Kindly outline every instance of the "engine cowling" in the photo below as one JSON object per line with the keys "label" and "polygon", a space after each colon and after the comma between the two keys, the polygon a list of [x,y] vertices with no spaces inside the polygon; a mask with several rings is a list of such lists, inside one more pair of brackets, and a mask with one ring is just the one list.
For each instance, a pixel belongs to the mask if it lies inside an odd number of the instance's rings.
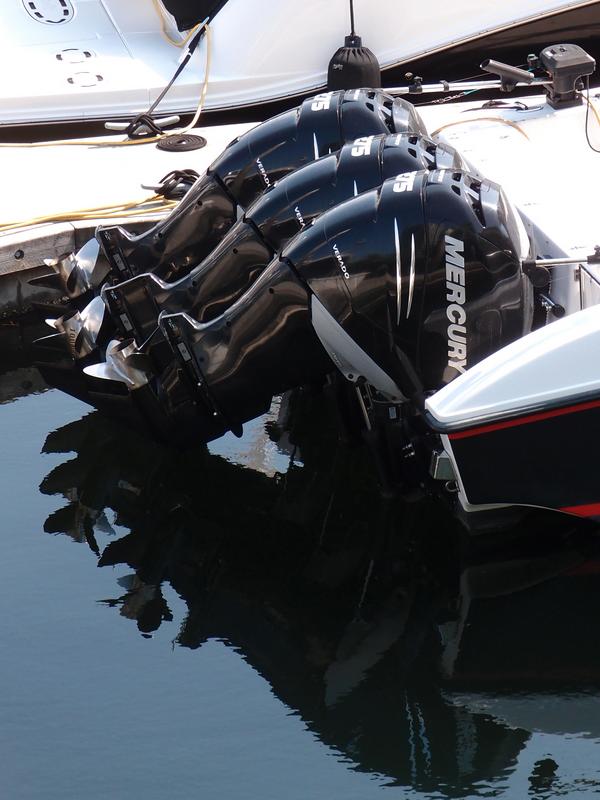
{"label": "engine cowling", "polygon": [[307,99],[298,107],[267,120],[233,141],[196,182],[173,211],[163,220],[141,235],[133,236],[120,226],[98,227],[95,239],[75,254],[67,254],[56,261],[53,273],[33,279],[37,283],[62,289],[81,308],[108,278],[124,280],[141,273],[151,271],[171,282],[184,275],[215,247],[237,218],[239,208],[244,209],[280,178],[316,158],[339,149],[344,143],[362,136],[411,131],[420,134],[426,134],[425,126],[412,105],[401,98],[394,98],[378,90],[359,89],[352,91],[327,92]]}
{"label": "engine cowling", "polygon": [[[307,231],[299,235],[282,253],[282,259],[292,264],[316,298],[348,335],[408,394],[440,388],[475,363],[530,330],[533,311],[532,286],[521,270],[521,259],[527,255],[529,243],[520,218],[501,188],[491,181],[478,179],[466,171],[439,170],[431,172],[407,173],[384,183],[380,190],[369,192],[332,210]],[[325,341],[334,360],[337,347]]]}
{"label": "engine cowling", "polygon": [[231,142],[190,190],[174,211],[150,230],[139,236],[132,236],[120,227],[100,228],[97,235],[116,275],[123,279],[149,271],[171,281],[186,273],[213,249],[235,220],[238,207],[245,209],[278,180],[311,161],[339,149],[345,143],[362,136],[411,131],[418,134],[426,134],[425,126],[413,106],[401,98],[393,98],[380,91],[362,89],[354,91],[327,92],[307,99],[299,106],[267,120]]}
{"label": "engine cowling", "polygon": [[158,313],[162,310],[172,313],[183,309],[201,323],[215,318],[244,293],[277,252],[300,231],[309,226],[323,213],[345,200],[380,185],[386,179],[401,172],[429,168],[459,168],[463,161],[454,149],[421,135],[405,133],[361,137],[336,152],[314,161],[285,177],[253,203],[242,219],[238,221],[207,258],[180,281],[169,284],[153,274],[143,274],[123,283],[105,288],[103,297],[123,336],[133,336],[140,346],[155,330]]}
{"label": "engine cowling", "polygon": [[267,410],[272,396],[305,382],[322,380],[327,372],[337,368],[351,381],[368,383],[387,400],[399,405],[409,400],[420,403],[425,393],[441,387],[477,361],[525,333],[531,325],[533,302],[531,288],[520,267],[528,242],[522,224],[500,187],[462,171],[438,171],[401,174],[378,189],[353,198],[320,217],[312,226],[298,235],[268,267],[248,292],[214,321],[202,325],[185,313],[160,315],[160,327],[174,357],[158,378],[158,402],[171,426],[195,432],[202,439],[214,438],[229,429],[240,433],[243,422]]}

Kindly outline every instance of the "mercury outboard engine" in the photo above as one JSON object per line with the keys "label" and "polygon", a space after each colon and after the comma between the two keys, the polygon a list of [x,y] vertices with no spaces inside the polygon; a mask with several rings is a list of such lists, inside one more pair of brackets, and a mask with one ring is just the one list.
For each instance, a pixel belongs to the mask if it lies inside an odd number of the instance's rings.
{"label": "mercury outboard engine", "polygon": [[[53,265],[67,295],[73,299],[92,292],[110,277],[124,280],[141,273],[151,271],[167,281],[172,281],[186,273],[213,249],[237,218],[238,207],[245,209],[279,179],[310,161],[337,150],[345,143],[362,136],[409,131],[425,135],[426,129],[411,103],[376,90],[361,89],[324,93],[305,100],[300,106],[269,119],[233,141],[193,186],[174,210],[163,220],[140,236],[133,236],[121,227],[99,227],[96,241],[82,247],[81,257],[68,255]],[[44,276],[36,282],[43,283],[48,277]]]}
{"label": "mercury outboard engine", "polygon": [[115,344],[106,363],[85,369],[93,384],[91,396],[95,404],[106,407],[107,401],[134,401],[148,420],[166,436],[209,441],[229,430],[240,435],[242,423],[266,411],[273,395],[303,383],[320,381],[335,367],[352,383],[369,386],[374,396],[397,415],[404,404],[421,405],[427,392],[441,387],[477,361],[530,330],[533,307],[532,292],[520,266],[529,244],[521,222],[499,186],[463,171],[441,170],[404,174],[329,211],[303,232],[269,265],[249,291],[218,318],[202,325],[185,313],[160,314],[159,325],[172,350],[172,359],[157,376],[127,343]]}
{"label": "mercury outboard engine", "polygon": [[246,291],[275,255],[300,231],[312,223],[319,215],[343,201],[378,186],[389,177],[411,171],[440,168],[459,169],[463,163],[456,150],[415,133],[361,137],[333,154],[314,161],[281,180],[259,198],[233,227],[211,254],[187,276],[172,285],[151,274],[143,274],[117,285],[104,288],[102,295],[122,335],[134,338],[139,346],[151,338],[157,327],[157,318],[160,311],[173,312],[184,310],[198,322],[206,322],[222,313]]}

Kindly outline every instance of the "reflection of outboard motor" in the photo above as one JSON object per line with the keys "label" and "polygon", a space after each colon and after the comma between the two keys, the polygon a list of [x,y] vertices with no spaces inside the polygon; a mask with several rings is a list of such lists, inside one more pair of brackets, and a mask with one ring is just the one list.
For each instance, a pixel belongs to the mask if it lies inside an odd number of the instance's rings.
{"label": "reflection of outboard motor", "polygon": [[266,411],[273,395],[296,385],[321,380],[335,365],[350,382],[366,382],[383,401],[397,406],[410,399],[420,402],[425,391],[440,387],[480,359],[522,335],[531,326],[532,296],[519,264],[528,245],[523,227],[499,186],[487,181],[477,181],[466,172],[443,170],[402,175],[327,212],[292,241],[278,259],[274,259],[248,292],[217,319],[202,325],[185,313],[161,315],[159,322],[176,358],[162,371],[158,389],[153,379],[142,387],[135,357],[129,364],[126,346],[121,359],[116,349],[111,363],[86,368],[88,376],[111,379],[120,386],[105,381],[100,394],[124,393],[129,368],[143,404],[154,395],[170,420],[165,429],[210,440],[229,430],[240,434],[242,423]]}
{"label": "reflection of outboard motor", "polygon": [[76,297],[97,287],[108,271],[122,280],[150,270],[166,280],[172,280],[186,273],[213,249],[236,219],[237,207],[246,208],[269,186],[303,164],[340,148],[344,143],[360,136],[409,131],[425,133],[424,125],[411,104],[378,91],[357,90],[330,92],[307,99],[298,107],[270,119],[233,141],[197,181],[173,212],[148,231],[138,236],[132,236],[120,227],[99,228],[97,235],[109,263],[100,275],[96,263],[89,264],[89,257],[81,266],[73,256],[57,264],[56,269],[61,273],[70,296]]}
{"label": "reflection of outboard motor", "polygon": [[118,285],[104,288],[103,298],[124,335],[134,337],[139,346],[148,339],[157,328],[157,316],[160,311],[174,312],[184,310],[200,323],[215,318],[246,292],[275,254],[295,235],[328,209],[353,196],[379,186],[386,178],[416,170],[441,168],[458,169],[462,162],[457,152],[451,147],[435,143],[426,137],[409,134],[362,137],[335,153],[310,163],[280,181],[257,200],[205,260],[188,275],[175,284],[169,284],[152,274],[142,274]]}

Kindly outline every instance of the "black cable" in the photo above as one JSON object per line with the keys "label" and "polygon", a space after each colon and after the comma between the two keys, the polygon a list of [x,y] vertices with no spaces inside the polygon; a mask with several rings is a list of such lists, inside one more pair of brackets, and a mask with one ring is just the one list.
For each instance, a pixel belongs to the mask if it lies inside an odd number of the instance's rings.
{"label": "black cable", "polygon": [[200,176],[194,169],[185,169],[183,170],[174,170],[170,172],[161,179],[158,187],[153,187],[156,193],[163,196],[167,199],[181,199],[196,181]]}
{"label": "black cable", "polygon": [[351,36],[355,36],[355,29],[354,6],[354,0],[349,0],[350,9],[351,29]]}
{"label": "black cable", "polygon": [[428,99],[420,102],[413,102],[414,107],[429,105],[439,105],[451,102],[462,98],[466,96],[476,90],[471,90],[449,95],[443,94],[443,96],[433,100]]}
{"label": "black cable", "polygon": [[600,153],[600,149],[596,149],[591,143],[589,136],[588,124],[589,124],[590,95],[589,80],[589,74],[586,77],[586,92],[587,96],[586,101],[585,133],[587,143],[591,150],[596,153]]}
{"label": "black cable", "polygon": [[125,133],[129,139],[139,139],[151,136],[160,136],[163,132],[155,123],[153,117],[148,113],[137,115],[129,124],[125,131]]}
{"label": "black cable", "polygon": [[187,53],[175,72],[172,78],[145,114],[151,115],[156,108],[165,96],[190,60],[204,32],[204,26],[194,36],[189,43]]}
{"label": "black cable", "polygon": [[146,112],[138,115],[131,121],[125,132],[130,139],[161,135],[163,132],[154,122],[152,116],[153,113],[189,62],[204,32],[205,28],[203,25],[200,29],[189,42],[187,52],[170,80]]}
{"label": "black cable", "polygon": [[[412,103],[416,106],[432,104],[441,104],[462,98],[479,91],[488,90],[484,87],[477,89],[472,89],[451,95],[445,95],[441,92],[440,92],[443,96],[436,100],[425,100],[419,103]],[[489,73],[482,72],[472,76],[452,81],[453,84],[459,84],[465,82],[469,82],[483,78],[489,78]],[[529,66],[525,64],[517,66],[521,67]],[[471,109],[475,111],[480,109]]]}

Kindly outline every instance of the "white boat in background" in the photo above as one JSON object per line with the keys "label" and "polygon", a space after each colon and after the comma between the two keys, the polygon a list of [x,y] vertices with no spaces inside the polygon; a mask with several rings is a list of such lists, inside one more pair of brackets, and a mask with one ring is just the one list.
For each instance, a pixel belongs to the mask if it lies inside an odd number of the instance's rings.
{"label": "white boat in background", "polygon": [[[0,85],[0,126],[129,118],[147,110],[172,78],[190,35],[178,29],[210,20],[210,36],[204,35],[191,60],[157,109],[162,115],[195,112],[206,78],[208,83],[204,106],[209,111],[250,107],[313,92],[326,84],[328,63],[350,29],[349,0],[307,0],[303,3],[283,0],[268,4],[255,0],[199,0],[193,4],[172,0],[70,0],[4,0],[0,33],[0,71],[5,78]],[[392,0],[379,0],[375,9],[365,0],[355,0],[357,30],[385,71],[398,66],[434,64],[469,75],[477,68],[477,55],[506,56],[507,42],[525,56],[534,43],[556,40],[580,42],[594,55],[591,39],[599,37],[598,2],[550,2],[546,0],[508,0],[500,5],[465,0],[454,6],[435,1],[424,16],[421,7]]]}

